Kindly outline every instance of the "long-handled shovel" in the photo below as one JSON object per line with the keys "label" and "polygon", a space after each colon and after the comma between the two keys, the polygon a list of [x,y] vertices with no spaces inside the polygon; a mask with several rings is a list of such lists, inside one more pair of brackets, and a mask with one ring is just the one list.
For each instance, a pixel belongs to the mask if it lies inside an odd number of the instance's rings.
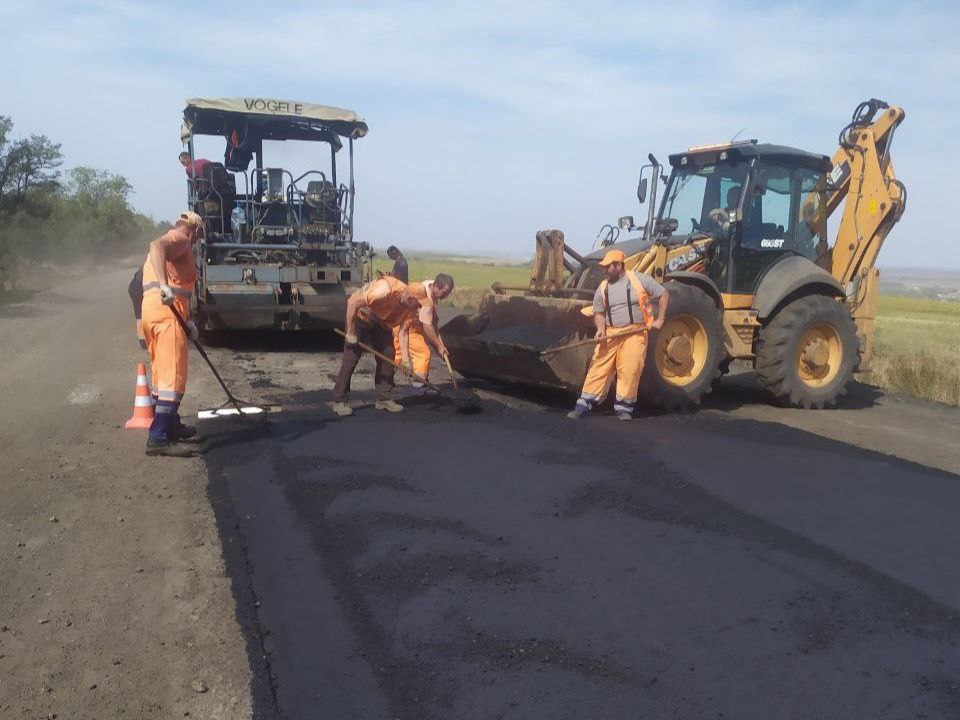
{"label": "long-handled shovel", "polygon": [[[253,415],[257,415],[266,412],[274,412],[279,410],[279,406],[258,406],[234,397],[198,340],[192,340],[196,349],[208,366],[226,395],[228,400],[216,408],[209,410],[201,410],[198,414],[199,419],[209,419],[217,416],[238,415],[243,418]],[[188,338],[190,337],[190,331],[184,318],[175,305],[171,304],[169,307]],[[232,405],[232,408],[227,408],[226,405]]]}
{"label": "long-handled shovel", "polygon": [[[469,398],[465,397],[452,398],[438,387],[412,371],[401,366],[391,358],[363,342],[357,341],[358,346],[383,361],[400,370],[413,380],[436,392],[439,396],[454,400],[456,404],[456,412],[463,414],[479,412],[483,409],[478,397],[472,393]],[[346,339],[346,333],[339,329],[335,328],[337,334]]]}
{"label": "long-handled shovel", "polygon": [[594,344],[603,340],[612,339],[648,332],[649,328],[644,328],[622,333],[618,333],[607,335],[600,340],[594,338],[590,338],[553,348],[549,348],[539,353],[540,357],[587,345]]}

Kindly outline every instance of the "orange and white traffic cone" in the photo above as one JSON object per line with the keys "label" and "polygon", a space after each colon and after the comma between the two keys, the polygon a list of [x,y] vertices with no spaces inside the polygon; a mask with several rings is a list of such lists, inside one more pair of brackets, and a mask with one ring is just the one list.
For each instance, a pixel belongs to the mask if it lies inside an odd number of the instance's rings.
{"label": "orange and white traffic cone", "polygon": [[146,369],[144,363],[138,363],[133,415],[125,424],[125,429],[149,429],[154,419],[154,405],[146,375]]}

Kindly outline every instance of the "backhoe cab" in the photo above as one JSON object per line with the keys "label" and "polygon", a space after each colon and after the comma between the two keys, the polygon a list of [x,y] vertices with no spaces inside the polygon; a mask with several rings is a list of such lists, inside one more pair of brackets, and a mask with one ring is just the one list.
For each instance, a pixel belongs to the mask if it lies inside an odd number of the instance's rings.
{"label": "backhoe cab", "polygon": [[[196,251],[197,277],[195,309],[200,329],[270,329],[293,330],[305,327],[330,327],[343,322],[346,295],[370,279],[372,253],[368,244],[354,241],[354,140],[367,135],[367,125],[354,111],[306,103],[259,98],[189,99],[184,110],[181,136],[193,163],[196,136],[214,136],[225,140],[224,162],[211,162],[187,182],[188,204],[203,217],[205,234]],[[293,170],[268,164],[264,152],[266,144],[293,140],[315,143],[324,148],[318,157],[304,158],[310,165]],[[348,154],[346,172],[337,158],[346,143]]]}
{"label": "backhoe cab", "polygon": [[[671,298],[664,328],[652,334],[641,391],[645,400],[669,409],[696,404],[735,358],[753,362],[759,382],[778,403],[817,408],[834,402],[859,366],[864,370],[870,361],[878,282],[874,263],[883,241],[904,210],[907,191],[895,177],[889,151],[893,133],[904,117],[903,110],[875,100],[861,104],[841,134],[840,147],[833,158],[792,148],[748,141],[696,147],[670,156],[671,173],[657,214],[652,211],[661,176],[659,163],[650,155],[651,199],[642,235],[607,245],[585,258],[567,248],[559,230],[539,232],[534,272],[529,288],[513,289],[495,285],[475,318],[462,318],[447,326],[445,337],[458,369],[480,376],[577,391],[589,362],[591,347],[542,353],[591,334],[593,324],[577,311],[588,303],[604,274],[596,263],[607,249],[619,248],[627,255],[627,267],[666,283]],[[828,242],[827,220],[846,199],[835,243]],[[639,230],[628,215],[618,222],[620,229]],[[642,172],[637,198],[644,201],[648,187]]]}

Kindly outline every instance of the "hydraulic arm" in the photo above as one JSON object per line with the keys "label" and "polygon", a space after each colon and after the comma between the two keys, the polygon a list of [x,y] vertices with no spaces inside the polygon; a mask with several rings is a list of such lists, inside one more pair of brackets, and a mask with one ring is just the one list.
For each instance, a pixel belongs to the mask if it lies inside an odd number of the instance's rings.
{"label": "hydraulic arm", "polygon": [[834,166],[826,188],[824,218],[829,217],[846,198],[846,204],[827,268],[844,286],[854,280],[855,286],[848,290],[855,290],[858,276],[863,277],[872,268],[886,236],[902,215],[906,204],[906,187],[896,178],[890,152],[895,130],[906,116],[903,109],[872,98],[858,106],[851,121],[840,133],[838,150],[832,158]]}

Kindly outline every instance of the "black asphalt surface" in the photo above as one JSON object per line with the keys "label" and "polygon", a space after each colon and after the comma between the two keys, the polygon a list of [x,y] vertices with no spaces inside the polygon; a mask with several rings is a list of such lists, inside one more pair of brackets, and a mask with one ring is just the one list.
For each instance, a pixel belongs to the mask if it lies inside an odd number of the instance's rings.
{"label": "black asphalt surface", "polygon": [[352,418],[337,419],[317,392],[287,397],[285,412],[247,430],[228,425],[206,427],[211,487],[255,679],[254,696],[257,718],[399,718],[403,720],[517,718],[960,718],[960,566],[959,477],[774,424],[697,414],[650,416],[623,424],[608,416],[569,422],[558,408],[519,410],[488,401],[482,415],[458,416],[451,405],[418,404],[395,416],[362,406]]}

